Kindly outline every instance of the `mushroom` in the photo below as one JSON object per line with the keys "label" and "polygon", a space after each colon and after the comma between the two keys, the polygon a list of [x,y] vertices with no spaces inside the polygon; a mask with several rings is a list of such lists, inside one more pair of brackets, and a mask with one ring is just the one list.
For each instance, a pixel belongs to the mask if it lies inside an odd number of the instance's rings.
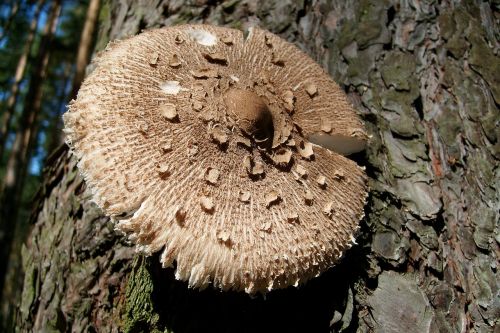
{"label": "mushroom", "polygon": [[128,234],[140,250],[148,254],[161,251],[160,261],[165,268],[176,262],[176,278],[187,281],[190,287],[205,288],[209,283],[223,290],[243,290],[250,294],[268,291],[302,283],[318,275],[336,263],[344,252],[350,247],[358,229],[367,193],[366,176],[361,167],[337,151],[338,143],[359,141],[358,150],[368,139],[362,124],[343,92],[321,67],[295,46],[264,30],[252,27],[246,37],[239,30],[203,25],[181,25],[173,27],[151,30],[123,41],[110,44],[95,60],[96,68],[87,78],[64,116],[66,139],[78,161],[78,165],[98,206],[116,222],[116,228]]}

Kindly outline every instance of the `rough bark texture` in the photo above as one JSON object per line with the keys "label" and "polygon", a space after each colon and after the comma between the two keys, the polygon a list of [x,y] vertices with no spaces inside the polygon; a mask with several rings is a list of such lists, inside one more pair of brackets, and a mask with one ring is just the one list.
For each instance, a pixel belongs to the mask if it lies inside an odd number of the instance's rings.
{"label": "rough bark texture", "polygon": [[299,289],[292,288],[252,299],[244,294],[189,290],[186,284],[174,280],[172,271],[160,269],[158,257],[143,258],[134,251],[92,203],[72,159],[63,147],[53,156],[33,216],[34,228],[24,252],[25,283],[17,319],[17,330],[95,331],[244,332],[248,331],[447,332],[494,332],[500,316],[498,258],[500,238],[498,231],[500,180],[499,81],[498,5],[477,1],[454,2],[416,1],[237,1],[223,2],[201,1],[139,1],[123,0],[104,5],[102,14],[106,17],[98,44],[101,49],[108,40],[129,36],[144,28],[188,22],[206,22],[242,28],[256,23],[297,44],[325,67],[347,91],[365,120],[372,139],[366,153],[355,158],[366,165],[371,178],[371,192],[359,244],[350,251],[339,265]]}

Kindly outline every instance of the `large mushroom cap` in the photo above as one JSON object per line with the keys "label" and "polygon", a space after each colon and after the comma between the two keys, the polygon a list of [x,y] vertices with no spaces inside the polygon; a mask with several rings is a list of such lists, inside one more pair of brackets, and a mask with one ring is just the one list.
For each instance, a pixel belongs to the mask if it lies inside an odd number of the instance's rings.
{"label": "large mushroom cap", "polygon": [[211,283],[222,289],[244,290],[250,294],[295,285],[316,276],[334,264],[351,245],[361,217],[367,191],[364,172],[354,162],[335,152],[310,142],[310,140],[332,147],[345,142],[355,146],[347,151],[359,150],[367,138],[361,123],[341,90],[315,62],[294,46],[266,31],[253,28],[245,39],[241,31],[204,25],[183,25],[174,27],[147,31],[135,37],[111,44],[96,60],[97,67],[84,83],[64,118],[67,140],[79,161],[78,165],[98,205],[117,222],[117,228],[129,234],[140,250],[148,254],[162,250],[161,261],[165,267],[176,261],[176,278],[190,282],[190,286],[203,288]]}

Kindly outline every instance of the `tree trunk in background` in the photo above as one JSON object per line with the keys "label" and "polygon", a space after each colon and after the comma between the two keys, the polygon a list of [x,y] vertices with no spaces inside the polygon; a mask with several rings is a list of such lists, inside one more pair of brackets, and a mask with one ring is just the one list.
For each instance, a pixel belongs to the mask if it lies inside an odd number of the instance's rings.
{"label": "tree trunk in background", "polygon": [[46,142],[46,146],[47,158],[53,152],[62,144],[64,143],[64,136],[62,130],[63,126],[62,119],[62,114],[66,109],[68,101],[68,86],[70,90],[71,88],[72,77],[73,71],[73,64],[68,62],[64,64],[62,89],[60,91],[57,104],[58,108],[57,112],[54,112],[49,121],[49,126],[46,131],[47,135]]}
{"label": "tree trunk in background", "polygon": [[79,45],[76,62],[75,74],[72,85],[72,90],[70,95],[70,99],[76,98],[77,93],[85,75],[85,70],[90,58],[91,48],[93,44],[93,39],[100,7],[100,0],[90,0],[86,15],[85,21],[81,35]]}
{"label": "tree trunk in background", "polygon": [[142,1],[122,0],[106,3],[102,10],[107,19],[102,24],[98,48],[102,49],[108,41],[138,33],[141,29],[188,22],[202,22],[241,28],[257,24],[296,44],[320,63],[348,92],[353,103],[364,119],[372,137],[365,155],[356,157],[369,173],[371,191],[358,243],[337,266],[298,289],[290,288],[252,299],[245,294],[207,290],[189,290],[186,283],[175,281],[172,270],[161,269],[158,256],[145,258],[138,255],[123,237],[115,233],[112,225],[92,202],[72,158],[64,146],[53,154],[34,208],[32,233],[23,252],[24,282],[17,320],[17,331],[180,332],[297,332],[488,332],[498,329],[500,313],[498,281],[500,168],[499,79],[498,6],[479,1],[335,1],[196,1],[196,6],[186,1]]}
{"label": "tree trunk in background", "polygon": [[[84,78],[86,68],[89,62],[93,44],[95,32],[97,25],[97,21],[99,13],[100,4],[100,0],[91,0],[88,6],[86,16],[81,35],[78,49],[75,70],[72,82],[69,96],[69,100],[67,100],[66,93],[63,94],[64,104],[73,99],[76,98],[79,88]],[[48,154],[52,153],[59,146],[64,143],[64,135],[62,131],[62,119],[60,114],[57,114],[52,124],[53,128],[49,133],[49,143],[47,146],[47,150]]]}
{"label": "tree trunk in background", "polygon": [[12,86],[10,90],[10,94],[7,100],[0,126],[0,159],[2,158],[5,150],[5,145],[11,121],[15,111],[15,107],[20,86],[22,80],[26,69],[28,57],[29,57],[34,38],[36,34],[40,13],[45,0],[39,0],[37,3],[33,18],[31,22],[30,27],[23,49],[21,56],[18,61]]}
{"label": "tree trunk in background", "polygon": [[[8,34],[10,27],[10,26],[16,15],[19,9],[19,0],[13,0],[13,2],[10,6],[10,11],[8,16],[6,19],[5,23],[3,24],[2,31],[0,31],[0,41]],[[35,13],[35,17],[37,16]]]}
{"label": "tree trunk in background", "polygon": [[[21,263],[19,258],[20,245],[14,242],[16,231],[25,229],[27,221],[17,221],[18,206],[22,193],[29,162],[30,148],[37,129],[37,118],[41,108],[42,88],[46,73],[50,55],[52,38],[55,32],[61,8],[61,0],[55,0],[52,4],[49,17],[44,28],[37,56],[30,79],[30,83],[23,107],[23,111],[20,116],[19,125],[7,164],[5,177],[1,194],[0,247],[0,258],[9,258],[0,262],[0,299],[12,299],[18,291],[18,276]],[[0,316],[8,316],[8,302],[3,302]]]}

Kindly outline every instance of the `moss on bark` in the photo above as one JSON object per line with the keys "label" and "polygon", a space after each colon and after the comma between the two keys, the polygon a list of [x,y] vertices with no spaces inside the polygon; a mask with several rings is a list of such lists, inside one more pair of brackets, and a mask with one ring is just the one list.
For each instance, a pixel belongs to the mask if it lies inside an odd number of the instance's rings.
{"label": "moss on bark", "polygon": [[149,269],[150,264],[143,256],[135,258],[132,265],[132,270],[127,279],[127,283],[125,295],[125,311],[122,319],[123,327],[123,331],[128,333],[141,332],[161,332],[158,328],[159,315],[155,310],[152,295],[154,292],[154,282]]}

